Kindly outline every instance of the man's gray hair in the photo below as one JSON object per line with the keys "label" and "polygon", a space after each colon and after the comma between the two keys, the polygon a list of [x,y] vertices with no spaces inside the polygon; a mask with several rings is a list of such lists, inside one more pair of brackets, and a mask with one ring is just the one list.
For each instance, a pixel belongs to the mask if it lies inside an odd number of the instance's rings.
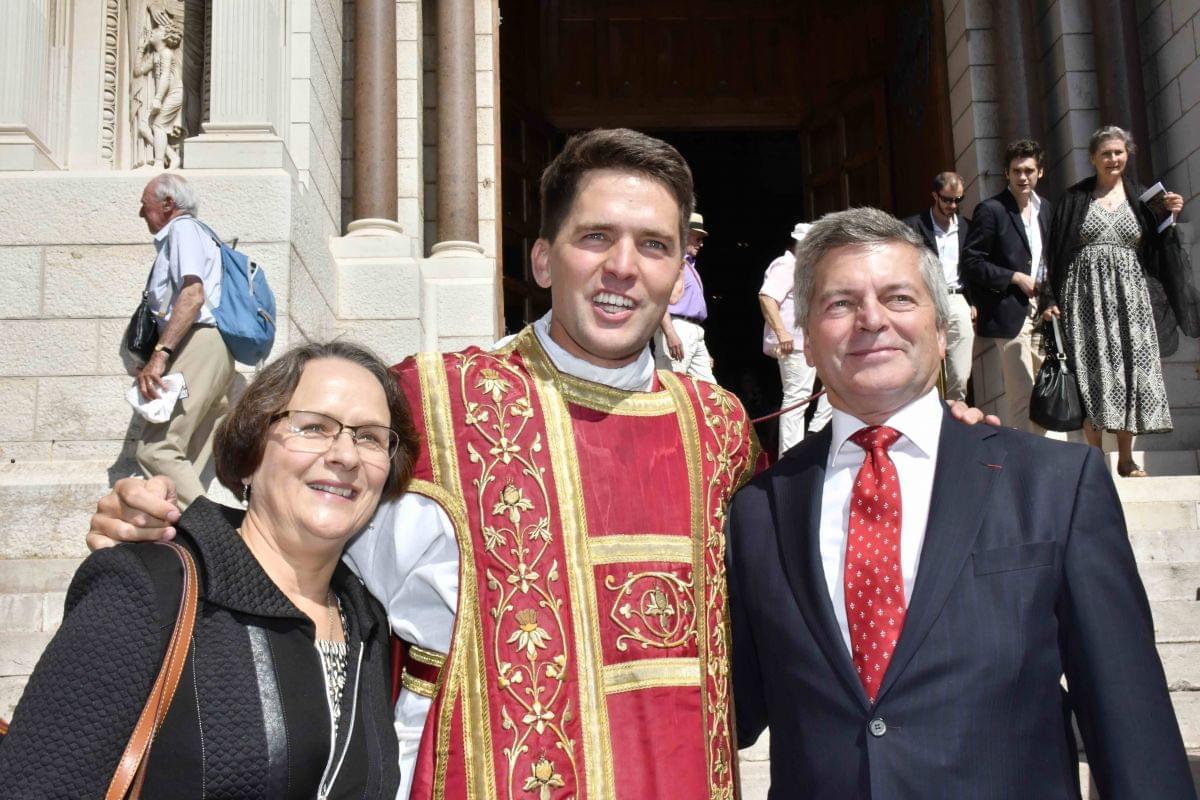
{"label": "man's gray hair", "polygon": [[816,285],[814,268],[816,264],[833,251],[842,247],[869,247],[887,244],[907,244],[917,251],[919,270],[924,284],[933,301],[938,328],[946,328],[949,316],[948,288],[938,255],[927,247],[920,236],[907,225],[888,213],[875,208],[861,207],[825,215],[813,225],[804,239],[796,248],[796,273],[794,287],[794,305],[797,327],[806,330]]}
{"label": "man's gray hair", "polygon": [[177,208],[193,216],[198,216],[198,198],[194,190],[186,179],[175,173],[165,172],[154,179],[154,196],[159,202],[171,198]]}

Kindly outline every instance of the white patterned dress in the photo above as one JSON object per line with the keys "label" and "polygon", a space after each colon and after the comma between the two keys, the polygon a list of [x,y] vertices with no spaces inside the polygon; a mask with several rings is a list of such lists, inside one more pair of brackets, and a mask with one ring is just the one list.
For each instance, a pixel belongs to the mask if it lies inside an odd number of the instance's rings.
{"label": "white patterned dress", "polygon": [[1152,308],[1137,249],[1142,234],[1137,219],[1127,201],[1111,211],[1093,199],[1081,227],[1080,248],[1069,265],[1064,288],[1063,319],[1068,354],[1073,357],[1083,405],[1089,419],[1100,429],[1138,434],[1168,431],[1173,427],[1163,377]]}

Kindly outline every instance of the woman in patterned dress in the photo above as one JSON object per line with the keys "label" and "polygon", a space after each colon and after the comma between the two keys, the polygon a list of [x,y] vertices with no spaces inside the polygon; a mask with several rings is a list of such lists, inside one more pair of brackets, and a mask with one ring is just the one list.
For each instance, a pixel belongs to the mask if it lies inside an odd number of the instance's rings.
{"label": "woman in patterned dress", "polygon": [[[1067,355],[1075,367],[1087,420],[1083,426],[1088,443],[1100,448],[1102,430],[1117,432],[1119,475],[1142,478],[1147,474],[1132,458],[1132,438],[1138,434],[1170,431],[1172,423],[1161,366],[1160,335],[1174,333],[1156,328],[1156,319],[1161,321],[1162,284],[1157,279],[1162,247],[1153,211],[1139,199],[1144,190],[1123,174],[1135,145],[1127,132],[1117,126],[1105,126],[1094,132],[1089,143],[1089,158],[1097,174],[1070,187],[1056,205],[1050,235],[1044,317],[1061,316]],[[1183,207],[1183,197],[1167,192],[1166,207],[1176,215]]]}

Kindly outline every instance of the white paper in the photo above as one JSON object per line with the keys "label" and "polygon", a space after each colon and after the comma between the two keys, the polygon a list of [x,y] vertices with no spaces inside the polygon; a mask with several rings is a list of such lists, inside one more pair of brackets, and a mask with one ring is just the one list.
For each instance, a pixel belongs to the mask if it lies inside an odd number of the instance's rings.
{"label": "white paper", "polygon": [[162,376],[163,385],[160,389],[160,397],[148,399],[142,396],[136,379],[126,393],[126,400],[140,416],[152,423],[163,423],[169,420],[178,401],[187,397],[187,387],[182,373],[171,373]]}
{"label": "white paper", "polygon": [[1175,215],[1166,209],[1165,202],[1166,189],[1161,182],[1157,182],[1140,196],[1140,200],[1148,205],[1158,221],[1157,232],[1161,233],[1167,228],[1175,224]]}

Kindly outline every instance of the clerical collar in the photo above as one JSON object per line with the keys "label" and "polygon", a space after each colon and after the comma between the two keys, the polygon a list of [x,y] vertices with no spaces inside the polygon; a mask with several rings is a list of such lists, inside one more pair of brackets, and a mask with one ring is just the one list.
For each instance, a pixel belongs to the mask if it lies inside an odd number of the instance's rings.
{"label": "clerical collar", "polygon": [[629,364],[615,368],[606,368],[595,365],[570,353],[555,342],[550,334],[551,311],[533,323],[534,332],[543,348],[557,369],[569,375],[620,390],[631,391],[653,391],[655,379],[655,365],[648,346],[644,347],[638,358]]}

